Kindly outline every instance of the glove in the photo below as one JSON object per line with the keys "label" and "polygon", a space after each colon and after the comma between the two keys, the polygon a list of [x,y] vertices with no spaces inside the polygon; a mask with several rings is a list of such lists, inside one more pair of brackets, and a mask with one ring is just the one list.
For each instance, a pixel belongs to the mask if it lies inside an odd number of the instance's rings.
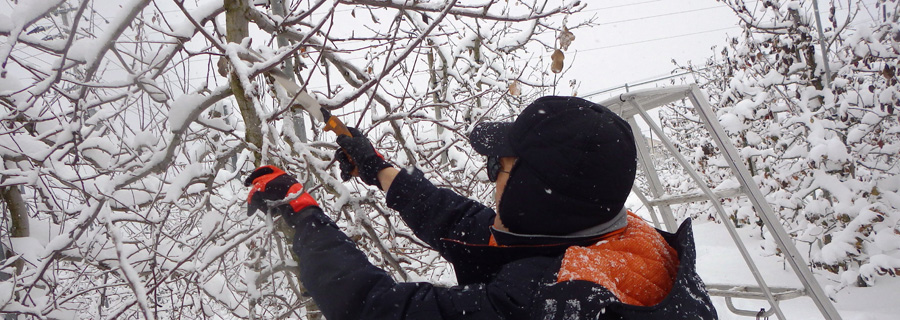
{"label": "glove", "polygon": [[385,168],[392,167],[374,148],[362,132],[355,128],[350,127],[348,129],[354,137],[343,136],[339,136],[336,141],[340,147],[335,154],[335,158],[338,160],[341,171],[341,177],[343,181],[348,181],[354,175],[354,169],[358,170],[358,175],[364,183],[381,188],[380,183],[377,178],[378,172]]}
{"label": "glove", "polygon": [[[262,210],[267,213],[275,215],[285,215],[285,219],[290,222],[296,214],[309,207],[318,206],[317,202],[308,193],[304,191],[302,184],[279,168],[272,166],[261,166],[253,171],[244,181],[244,185],[251,188],[247,198],[248,206],[248,216],[252,215],[258,210]],[[302,194],[287,203],[277,205],[270,210],[268,201],[278,201],[283,200],[290,194],[294,194],[302,192]]]}

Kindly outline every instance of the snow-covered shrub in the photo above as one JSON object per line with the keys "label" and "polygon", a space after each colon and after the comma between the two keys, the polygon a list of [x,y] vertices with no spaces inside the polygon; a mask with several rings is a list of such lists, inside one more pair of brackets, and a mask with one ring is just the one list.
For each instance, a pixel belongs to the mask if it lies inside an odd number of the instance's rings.
{"label": "snow-covered shrub", "polygon": [[[876,275],[896,275],[900,264],[898,246],[900,239],[900,118],[900,87],[896,73],[900,51],[900,29],[897,1],[878,1],[874,6],[860,2],[826,5],[821,10],[825,37],[820,39],[811,2],[783,1],[744,2],[724,0],[742,20],[744,32],[718,51],[697,74],[712,101],[722,123],[741,153],[767,199],[781,216],[784,226],[796,240],[810,243],[814,246],[809,259],[814,266],[837,273],[859,272],[860,283],[872,284]],[[698,125],[689,121],[677,121],[678,117],[662,116],[669,129],[684,137],[697,136]],[[678,115],[689,111],[671,108],[667,115]],[[736,212],[741,211],[736,203],[724,203]],[[710,184],[721,183],[720,177],[711,175]],[[706,145],[705,138],[695,139],[698,146]],[[705,159],[701,156],[692,160],[702,165]],[[707,166],[706,173],[717,170],[716,166]],[[822,45],[827,53],[823,61]]]}

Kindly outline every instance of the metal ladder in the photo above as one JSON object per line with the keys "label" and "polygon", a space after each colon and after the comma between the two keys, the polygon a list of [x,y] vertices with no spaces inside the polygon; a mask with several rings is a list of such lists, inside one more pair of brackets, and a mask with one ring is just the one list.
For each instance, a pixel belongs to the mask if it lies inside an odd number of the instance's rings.
{"label": "metal ladder", "polygon": [[[649,195],[643,193],[635,186],[632,190],[650,211],[653,222],[660,227],[657,214],[661,216],[665,230],[673,231],[678,228],[669,205],[706,200],[710,200],[757,282],[759,287],[707,284],[710,295],[724,297],[729,310],[736,314],[746,316],[767,316],[774,314],[780,319],[786,319],[777,302],[802,296],[810,296],[825,319],[837,320],[841,317],[808,268],[807,264],[780,223],[774,211],[757,186],[735,147],[730,141],[711,107],[707,97],[696,84],[635,91],[619,95],[598,103],[618,113],[634,128],[638,128],[636,120],[640,116],[700,188],[698,193],[679,195],[667,195],[650,157],[650,150],[639,129],[634,131],[639,164],[643,168],[649,187]],[[741,187],[716,191],[710,189],[697,171],[674,146],[647,112],[652,109],[687,98],[696,110],[699,118],[729,165]],[[738,234],[735,226],[718,199],[747,196],[757,213],[802,284],[804,288],[769,287]],[[766,300],[771,307],[767,310],[752,311],[735,308],[731,301],[736,298]]]}

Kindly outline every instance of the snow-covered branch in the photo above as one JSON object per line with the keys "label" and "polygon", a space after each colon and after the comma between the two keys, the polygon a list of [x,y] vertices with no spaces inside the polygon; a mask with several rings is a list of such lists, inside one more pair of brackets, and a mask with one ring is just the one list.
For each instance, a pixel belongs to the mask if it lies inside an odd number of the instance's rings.
{"label": "snow-covered branch", "polygon": [[340,0],[341,4],[356,5],[360,4],[375,7],[381,7],[424,12],[442,12],[446,9],[449,9],[448,13],[455,16],[474,18],[489,20],[509,22],[520,22],[540,19],[563,13],[569,13],[580,10],[587,5],[578,0],[570,1],[564,5],[546,11],[540,10],[531,13],[519,15],[497,14],[489,12],[490,7],[496,2],[491,0],[488,4],[477,5],[466,8],[458,8],[454,7],[455,1],[450,0],[450,3],[410,3],[408,1],[396,0],[356,0],[352,1],[344,0]]}
{"label": "snow-covered branch", "polygon": [[[272,317],[285,316],[315,318],[318,313],[297,281],[289,242],[278,235],[278,219],[271,227],[262,216],[246,217],[246,190],[240,182],[258,160],[279,166],[296,176],[374,263],[401,280],[444,279],[453,272],[383,204],[383,194],[357,182],[341,182],[333,164],[334,138],[282,100],[284,93],[267,75],[272,72],[287,74],[338,117],[366,132],[379,151],[398,167],[420,167],[436,184],[488,202],[493,201],[481,159],[467,145],[465,135],[476,122],[507,117],[531,99],[556,85],[546,63],[532,61],[521,53],[550,51],[566,14],[585,8],[583,1],[569,1],[555,8],[486,0],[486,7],[449,1],[437,6],[420,3],[401,7],[397,1],[284,1],[283,13],[275,13],[275,2],[245,1],[247,22],[257,26],[242,39],[229,39],[225,3],[220,0],[183,1],[133,0],[109,6],[86,0],[14,1],[10,23],[0,12],[0,56],[5,74],[0,77],[0,189],[18,191],[21,201],[4,196],[0,208],[19,210],[32,231],[28,236],[9,237],[9,223],[3,223],[0,241],[16,255],[16,274],[0,284],[18,294],[0,297],[0,311],[55,319],[76,311],[85,318]],[[236,98],[249,100],[260,124],[245,121]],[[248,131],[259,130],[263,143],[250,143]],[[230,76],[244,92],[235,98]],[[517,91],[511,94],[508,85],[517,79]]]}

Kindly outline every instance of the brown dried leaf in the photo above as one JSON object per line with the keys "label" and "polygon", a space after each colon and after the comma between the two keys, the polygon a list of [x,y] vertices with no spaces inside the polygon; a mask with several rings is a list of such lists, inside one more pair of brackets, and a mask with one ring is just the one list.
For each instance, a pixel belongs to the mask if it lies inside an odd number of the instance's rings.
{"label": "brown dried leaf", "polygon": [[521,94],[521,89],[518,81],[514,80],[509,86],[508,91],[511,96],[520,96]]}
{"label": "brown dried leaf", "polygon": [[551,66],[551,71],[554,73],[559,73],[563,70],[564,64],[563,59],[564,61],[564,55],[562,51],[558,49],[556,49],[551,56],[552,61]]}
{"label": "brown dried leaf", "polygon": [[569,46],[575,38],[575,35],[566,28],[568,27],[563,26],[563,31],[559,34],[558,38],[559,44],[562,50],[567,50]]}
{"label": "brown dried leaf", "polygon": [[223,77],[227,77],[230,70],[229,69],[230,66],[226,58],[222,57],[220,57],[217,62],[217,70],[219,74]]}

